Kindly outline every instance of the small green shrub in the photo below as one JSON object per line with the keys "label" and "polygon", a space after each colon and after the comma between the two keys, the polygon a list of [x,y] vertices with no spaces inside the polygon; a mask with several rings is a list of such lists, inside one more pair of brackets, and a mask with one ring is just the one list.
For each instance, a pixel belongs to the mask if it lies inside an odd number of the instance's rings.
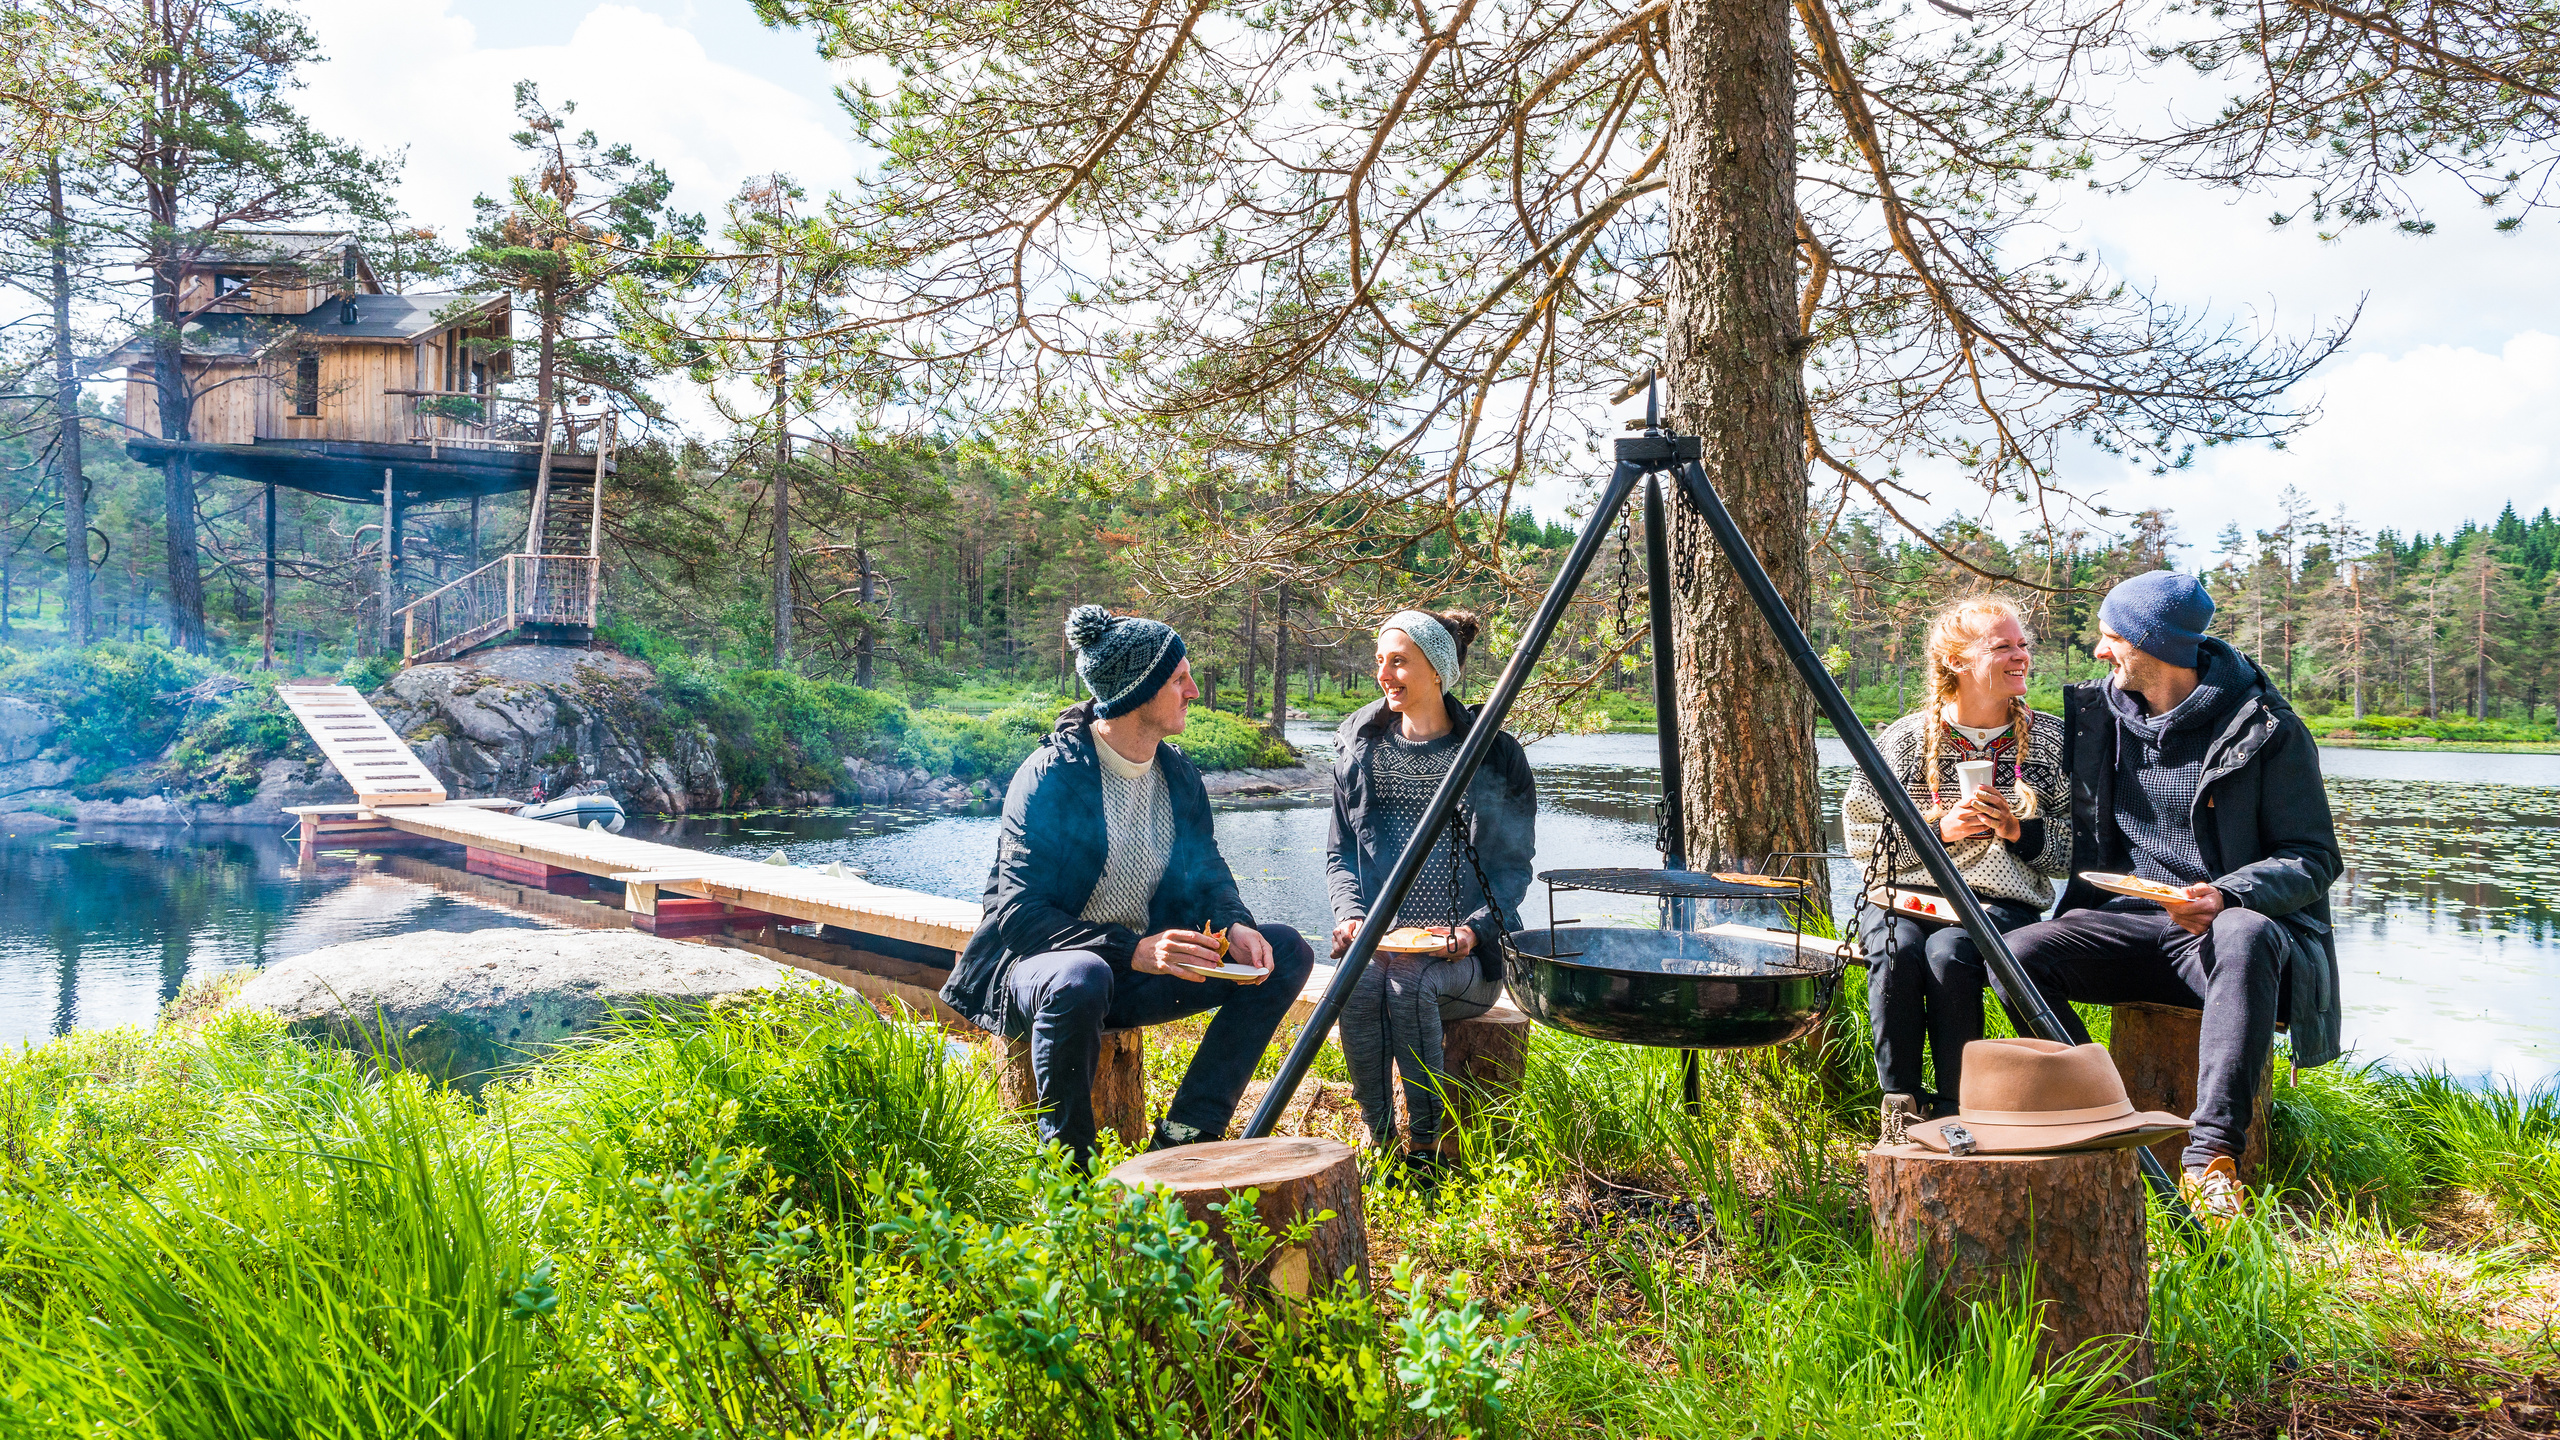
{"label": "small green shrub", "polygon": [[64,717],[53,743],[73,755],[109,766],[159,757],[192,721],[214,705],[218,671],[201,660],[154,645],[105,640],[81,650],[57,649],[21,654],[0,669],[0,692],[52,707]]}
{"label": "small green shrub", "polygon": [[1259,722],[1194,705],[1189,711],[1185,730],[1175,742],[1195,765],[1205,771],[1286,767],[1298,763],[1297,751]]}

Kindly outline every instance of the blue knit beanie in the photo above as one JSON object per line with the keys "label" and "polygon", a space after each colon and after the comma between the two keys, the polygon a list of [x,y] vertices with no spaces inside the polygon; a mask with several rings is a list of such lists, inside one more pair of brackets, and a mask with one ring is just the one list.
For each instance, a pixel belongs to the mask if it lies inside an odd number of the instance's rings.
{"label": "blue knit beanie", "polygon": [[1118,718],[1146,704],[1163,686],[1186,657],[1186,646],[1177,632],[1159,621],[1135,616],[1115,616],[1099,605],[1081,605],[1072,610],[1066,622],[1066,636],[1077,652],[1076,671],[1094,698],[1098,718]]}
{"label": "blue knit beanie", "polygon": [[2199,645],[2216,607],[2200,580],[2182,573],[2163,570],[2132,577],[2111,588],[2100,604],[2099,618],[2105,626],[2143,652],[2180,668],[2196,668]]}

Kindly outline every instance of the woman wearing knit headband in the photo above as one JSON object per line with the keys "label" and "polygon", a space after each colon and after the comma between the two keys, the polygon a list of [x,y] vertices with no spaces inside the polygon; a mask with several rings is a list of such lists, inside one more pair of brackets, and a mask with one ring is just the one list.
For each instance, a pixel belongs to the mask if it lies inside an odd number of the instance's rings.
{"label": "woman wearing knit headband", "polygon": [[[1501,995],[1498,939],[1519,924],[1519,907],[1530,882],[1536,806],[1534,780],[1521,744],[1504,733],[1497,736],[1467,790],[1465,810],[1445,826],[1394,919],[1397,925],[1426,927],[1449,938],[1437,954],[1379,952],[1364,971],[1340,1018],[1340,1031],[1357,1099],[1374,1143],[1388,1150],[1396,1141],[1390,1064],[1403,1075],[1410,1124],[1408,1164],[1435,1167],[1442,1116],[1444,1023],[1484,1014]],[[1328,865],[1336,957],[1348,950],[1474,722],[1474,712],[1453,697],[1477,625],[1472,613],[1407,610],[1387,618],[1377,635],[1376,675],[1383,697],[1348,718],[1338,731]],[[1454,838],[1463,823],[1495,894],[1488,896]]]}
{"label": "woman wearing knit headband", "polygon": [[[2018,609],[1997,595],[1973,595],[1949,603],[1932,618],[1924,648],[1930,683],[1925,703],[1884,730],[1878,745],[1993,923],[2004,933],[2033,922],[2054,903],[2056,880],[2068,874],[2071,846],[2063,725],[2057,717],[2032,710],[2024,699],[2032,654]],[[1913,1122],[1953,1111],[1963,1045],[1983,1035],[1985,970],[1973,943],[1960,926],[1936,924],[1893,912],[1862,896],[1855,922],[1869,970],[1869,1005],[1884,1112]],[[1922,892],[1935,886],[1912,844],[1887,835],[1886,811],[1862,775],[1853,781],[1841,805],[1848,851],[1857,865],[1872,873],[1878,848],[1889,847],[1890,872],[1873,877],[1879,886]],[[1988,761],[1994,783],[1967,791],[1959,784],[1957,764]],[[1923,1042],[1935,1063],[1934,1092],[1923,1087]]]}

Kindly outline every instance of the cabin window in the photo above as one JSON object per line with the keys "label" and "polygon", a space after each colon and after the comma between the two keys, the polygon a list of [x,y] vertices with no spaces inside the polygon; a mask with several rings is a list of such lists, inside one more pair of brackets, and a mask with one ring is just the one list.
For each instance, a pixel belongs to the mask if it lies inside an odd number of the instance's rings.
{"label": "cabin window", "polygon": [[218,299],[248,292],[251,288],[251,279],[248,275],[234,274],[216,274],[214,278],[214,295]]}
{"label": "cabin window", "polygon": [[475,394],[485,396],[488,392],[488,368],[485,363],[475,362],[470,367],[472,378],[472,389]]}
{"label": "cabin window", "polygon": [[319,383],[320,359],[317,351],[303,351],[297,361],[294,384],[294,407],[296,416],[315,416],[319,414]]}

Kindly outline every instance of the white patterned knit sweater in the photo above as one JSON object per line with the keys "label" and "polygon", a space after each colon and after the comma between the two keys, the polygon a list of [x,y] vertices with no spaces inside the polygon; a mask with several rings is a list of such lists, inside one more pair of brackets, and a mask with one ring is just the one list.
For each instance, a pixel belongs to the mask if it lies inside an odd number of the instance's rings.
{"label": "white patterned knit sweater", "polygon": [[[2008,797],[2023,767],[2024,780],[2039,802],[2042,844],[2028,847],[2038,827],[2029,821],[2016,848],[1994,837],[1969,838],[1946,846],[1957,869],[1976,894],[2046,908],[2055,901],[2055,881],[2069,874],[2071,845],[2068,779],[2064,769],[2064,726],[2058,717],[2035,711],[2022,761],[2009,727],[1979,746],[1932,714],[1908,714],[1890,725],[1877,740],[1884,757],[1922,812],[1950,807],[1958,801],[1955,765],[1962,760],[1991,760],[1995,766],[1995,787]],[[1854,778],[1841,806],[1848,852],[1865,877],[1887,822],[1883,804],[1862,773]],[[1895,846],[1896,869],[1891,876],[1876,875],[1871,883],[1936,889],[1912,845],[1902,841]],[[1919,774],[1925,724],[1941,724],[1936,776]]]}
{"label": "white patterned knit sweater", "polygon": [[1169,861],[1176,833],[1163,771],[1152,761],[1130,763],[1097,734],[1092,738],[1098,760],[1108,848],[1104,868],[1080,915],[1093,923],[1118,925],[1145,935],[1153,896]]}

